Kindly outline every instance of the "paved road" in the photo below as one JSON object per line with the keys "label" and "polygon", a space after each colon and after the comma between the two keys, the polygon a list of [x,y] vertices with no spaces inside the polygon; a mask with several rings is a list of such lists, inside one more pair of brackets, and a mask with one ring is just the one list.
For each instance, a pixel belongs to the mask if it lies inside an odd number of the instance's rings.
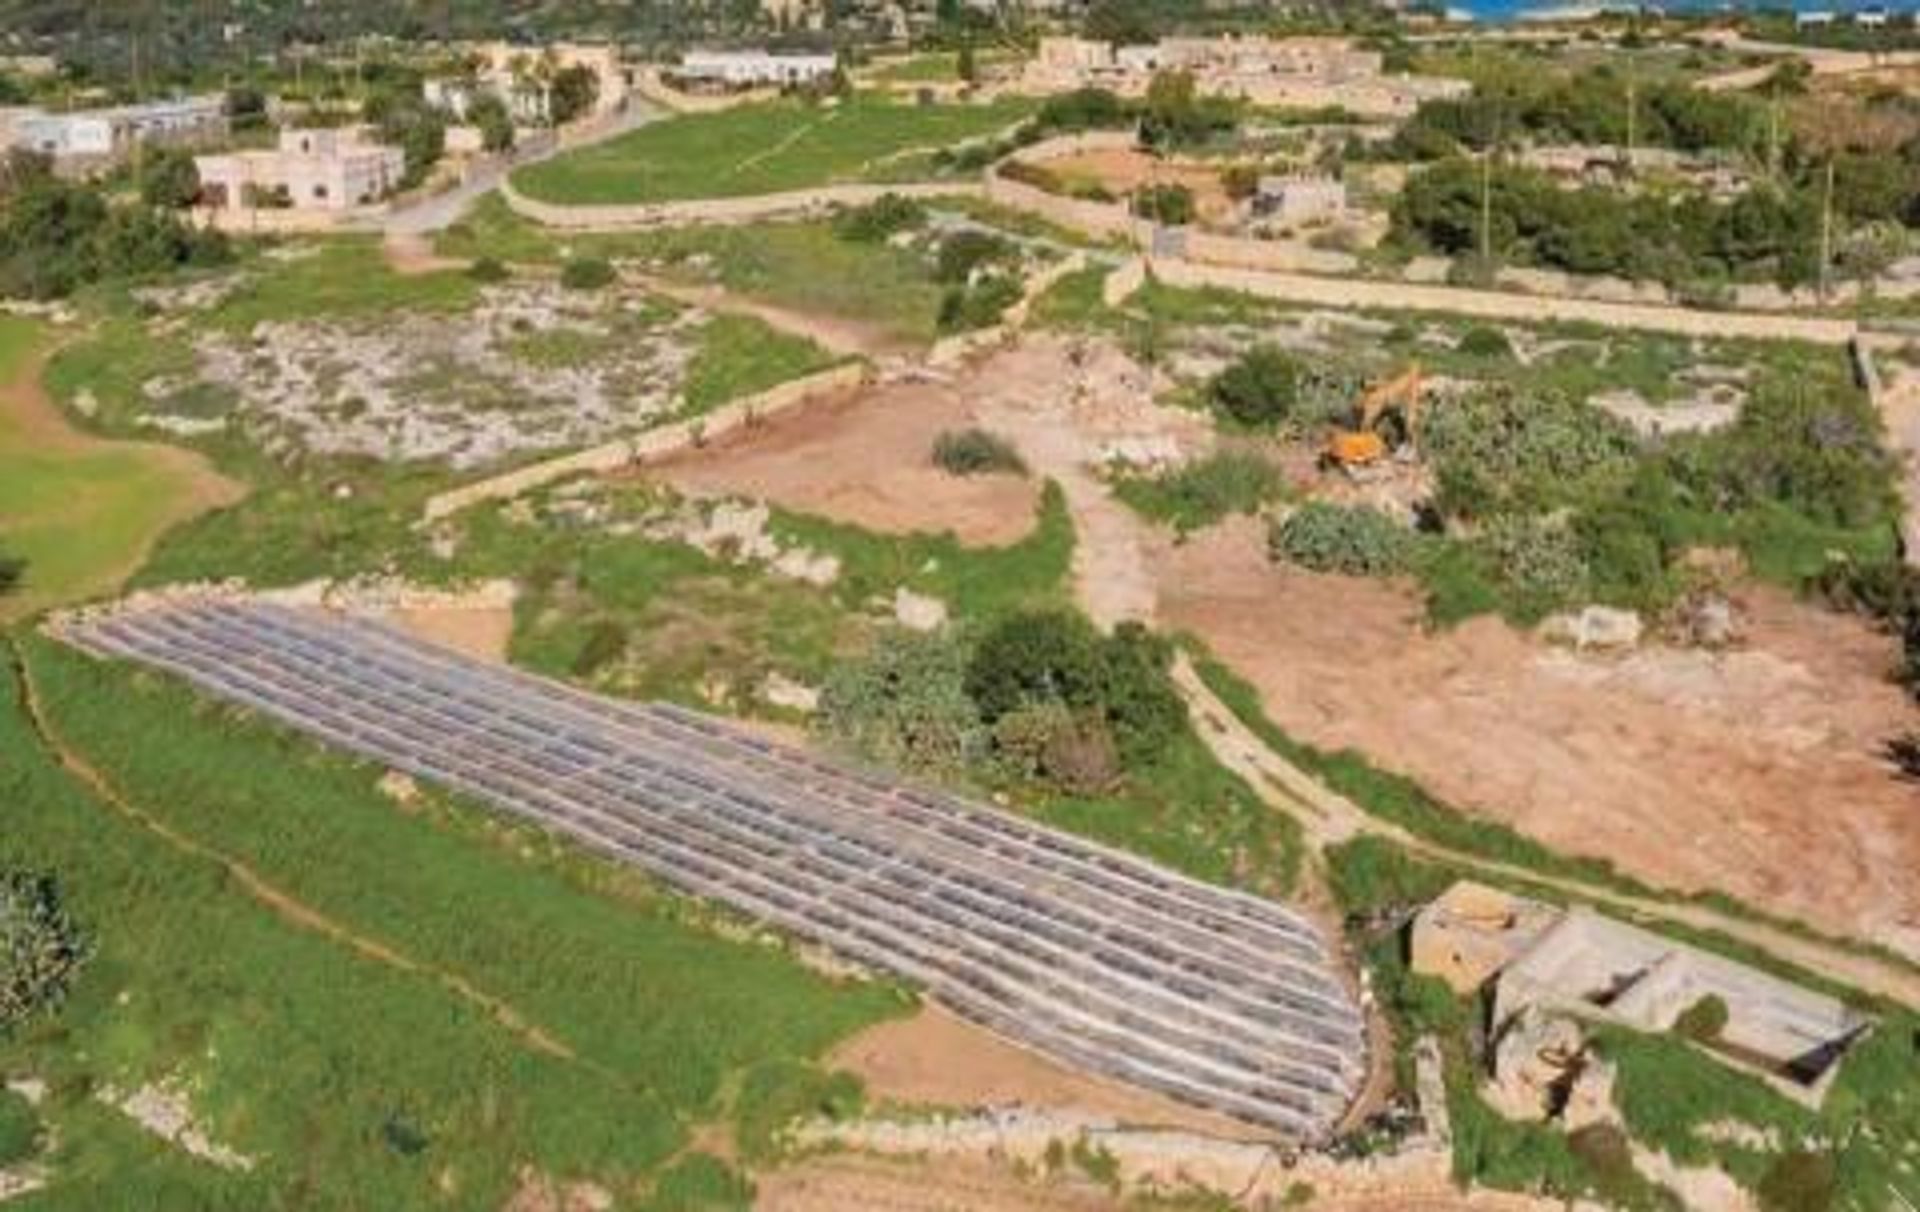
{"label": "paved road", "polygon": [[563,150],[572,151],[614,138],[668,115],[666,111],[635,97],[626,109],[564,148],[559,139],[550,137],[507,160],[489,160],[455,188],[389,212],[377,226],[390,237],[421,236],[442,230],[458,219],[475,200],[498,187],[513,170],[552,158]]}

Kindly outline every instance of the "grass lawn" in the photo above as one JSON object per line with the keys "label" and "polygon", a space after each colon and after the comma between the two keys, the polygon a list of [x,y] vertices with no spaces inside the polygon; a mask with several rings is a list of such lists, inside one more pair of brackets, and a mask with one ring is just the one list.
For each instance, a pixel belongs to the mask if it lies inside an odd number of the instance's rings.
{"label": "grass lawn", "polygon": [[[648,1195],[670,1167],[675,1188],[699,1176],[673,1160],[698,1124],[760,1114],[733,1092],[775,1074],[815,1082],[814,1058],[846,1034],[905,1008],[901,994],[885,985],[829,984],[771,945],[721,938],[705,910],[547,837],[429,791],[403,809],[375,789],[377,771],[195,696],[174,681],[97,663],[36,638],[22,643],[53,727],[139,805],[178,833],[215,848],[325,917],[406,957],[413,969],[373,959],[269,909],[208,859],[185,852],[118,814],[50,763],[18,711],[12,668],[0,666],[0,803],[10,804],[0,864],[52,870],[98,948],[63,1011],[0,1044],[0,1071],[46,1077],[54,1094],[41,1113],[57,1133],[54,1188],[23,1207],[502,1207],[522,1167],[603,1184],[631,1208],[679,1207]],[[223,1172],[159,1143],[90,1097],[106,1082],[125,1090],[170,1078],[189,1090],[196,1115],[215,1139],[256,1159],[253,1172]],[[451,975],[506,1003],[572,1055],[534,1047],[524,1034],[447,986]]]}
{"label": "grass lawn", "polygon": [[37,380],[41,356],[50,344],[50,333],[35,320],[0,316],[0,548],[28,562],[20,591],[0,604],[0,621],[111,590],[133,572],[159,534],[208,507],[232,499],[237,491],[189,452],[146,443],[119,443],[93,440],[71,429],[43,394]]}
{"label": "grass lawn", "polygon": [[513,186],[531,198],[558,204],[643,203],[709,197],[753,195],[870,178],[884,172],[887,162],[916,149],[934,149],[997,132],[1024,117],[1032,107],[1024,101],[1004,101],[982,106],[918,106],[862,96],[831,108],[785,100],[679,117],[646,126],[614,140],[528,167],[514,174]]}
{"label": "grass lawn", "polygon": [[523,264],[557,264],[569,255],[664,262],[663,275],[697,284],[715,282],[733,293],[793,310],[828,315],[874,325],[903,340],[931,341],[944,288],[932,281],[925,257],[909,249],[839,239],[827,222],[791,222],[591,234],[551,233],[515,214],[497,195],[489,195],[438,239],[435,250],[446,257],[486,257]]}

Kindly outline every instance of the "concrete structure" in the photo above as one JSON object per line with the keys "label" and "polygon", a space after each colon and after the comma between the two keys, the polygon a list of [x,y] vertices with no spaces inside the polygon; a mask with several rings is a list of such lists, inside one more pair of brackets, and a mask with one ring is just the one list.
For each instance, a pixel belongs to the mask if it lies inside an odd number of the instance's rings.
{"label": "concrete structure", "polygon": [[446,110],[464,122],[474,102],[485,95],[499,98],[516,124],[530,126],[551,125],[551,81],[557,73],[582,66],[594,74],[597,87],[593,106],[582,118],[599,118],[625,109],[632,84],[615,46],[558,42],[544,47],[529,47],[500,42],[479,44],[469,52],[473,68],[470,75],[432,79],[423,83],[423,97],[429,104]]}
{"label": "concrete structure", "polygon": [[69,174],[89,172],[110,167],[125,160],[137,146],[204,146],[225,139],[229,129],[222,96],[210,95],[151,103],[58,113],[35,109],[12,110],[5,125],[8,145],[38,151],[52,156],[57,170]]}
{"label": "concrete structure", "polygon": [[1406,117],[1424,100],[1460,96],[1472,89],[1467,81],[1439,77],[1386,75],[1382,55],[1341,37],[1170,37],[1154,44],[1121,46],[1071,37],[1041,39],[1037,55],[1023,73],[1022,86],[1031,91],[1054,92],[1083,87],[1101,87],[1125,95],[1141,95],[1157,71],[1191,71],[1201,94],[1241,99],[1256,105],[1292,108],[1338,107],[1368,117]]}
{"label": "concrete structure", "polygon": [[837,58],[831,54],[784,54],[761,50],[741,51],[710,51],[695,50],[687,52],[673,74],[690,83],[727,88],[747,88],[763,86],[785,87],[810,85],[831,77],[837,67]]}
{"label": "concrete structure", "polygon": [[1708,996],[1726,1005],[1729,1020],[1718,1038],[1699,1045],[1717,1060],[1762,1078],[1783,1094],[1812,1107],[1821,1103],[1847,1050],[1872,1027],[1872,1020],[1835,999],[1709,952],[1606,917],[1582,906],[1564,910],[1464,881],[1422,910],[1412,926],[1411,954],[1414,971],[1438,977],[1463,994],[1496,980],[1492,1027],[1497,1033],[1532,1010],[1652,1032],[1670,1032],[1682,1014]]}
{"label": "concrete structure", "polygon": [[362,128],[281,131],[278,148],[196,157],[204,203],[216,211],[272,207],[335,211],[376,203],[398,188],[406,167],[402,149],[368,142]]}
{"label": "concrete structure", "polygon": [[1345,213],[1347,202],[1345,185],[1337,179],[1322,177],[1267,176],[1260,178],[1252,204],[1254,217],[1269,224],[1286,227],[1326,222],[1339,218]]}

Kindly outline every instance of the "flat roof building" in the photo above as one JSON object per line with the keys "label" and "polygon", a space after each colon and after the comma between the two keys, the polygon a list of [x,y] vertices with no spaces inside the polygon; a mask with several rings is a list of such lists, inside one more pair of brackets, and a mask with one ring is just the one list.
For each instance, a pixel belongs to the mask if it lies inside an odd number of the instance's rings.
{"label": "flat roof building", "polygon": [[281,131],[278,148],[196,157],[204,205],[217,209],[291,208],[309,210],[338,211],[376,203],[398,188],[405,171],[405,158],[401,148],[371,143],[360,128]]}
{"label": "flat roof building", "polygon": [[208,95],[159,102],[66,112],[31,109],[15,111],[6,123],[10,145],[48,154],[62,172],[81,172],[108,167],[123,160],[138,145],[203,146],[220,141],[229,134],[223,96]]}
{"label": "flat roof building", "polygon": [[674,74],[689,81],[731,87],[776,86],[798,86],[816,83],[831,77],[839,65],[833,54],[788,54],[763,51],[695,51],[687,51]]}

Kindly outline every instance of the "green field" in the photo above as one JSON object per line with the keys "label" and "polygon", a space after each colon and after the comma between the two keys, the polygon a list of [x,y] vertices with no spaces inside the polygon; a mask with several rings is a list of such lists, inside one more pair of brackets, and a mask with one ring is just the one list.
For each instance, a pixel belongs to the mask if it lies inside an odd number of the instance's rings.
{"label": "green field", "polygon": [[[0,666],[0,804],[7,805],[0,864],[59,871],[66,897],[99,946],[63,1012],[0,1044],[0,1072],[46,1078],[53,1094],[39,1116],[55,1130],[54,1186],[20,1208],[501,1207],[523,1169],[603,1185],[627,1207],[741,1207],[737,1199],[687,1205],[647,1197],[664,1173],[676,1186],[716,1167],[683,1151],[694,1128],[763,1117],[767,1087],[816,1082],[810,1059],[853,1030],[904,1009],[903,996],[884,985],[828,984],[770,944],[725,940],[710,928],[710,911],[663,894],[638,877],[432,792],[402,807],[374,788],[379,772],[201,700],[173,682],[98,664],[38,639],[22,644],[52,728],[176,839],[140,827],[52,765],[21,714],[13,670]],[[94,1096],[156,1082],[179,1084],[211,1138],[256,1160],[252,1172],[221,1171],[147,1135]],[[207,856],[183,851],[179,838],[214,848],[329,922],[390,949],[400,960],[383,962],[270,908]],[[511,1023],[450,987],[453,978],[508,1006]]]}
{"label": "green field", "polygon": [[233,490],[186,452],[142,444],[99,442],[71,430],[39,395],[32,378],[51,337],[39,322],[0,315],[0,549],[27,560],[22,589],[0,604],[0,620],[109,591],[131,574],[159,534],[209,504],[228,498]]}
{"label": "green field", "polygon": [[1023,118],[1031,107],[1024,102],[1004,101],[982,106],[915,106],[862,96],[831,108],[786,100],[743,106],[714,113],[681,116],[647,126],[616,139],[521,170],[513,176],[514,187],[531,198],[558,204],[642,203],[778,192],[839,182],[894,179],[888,168],[915,150],[930,150],[998,132]]}

